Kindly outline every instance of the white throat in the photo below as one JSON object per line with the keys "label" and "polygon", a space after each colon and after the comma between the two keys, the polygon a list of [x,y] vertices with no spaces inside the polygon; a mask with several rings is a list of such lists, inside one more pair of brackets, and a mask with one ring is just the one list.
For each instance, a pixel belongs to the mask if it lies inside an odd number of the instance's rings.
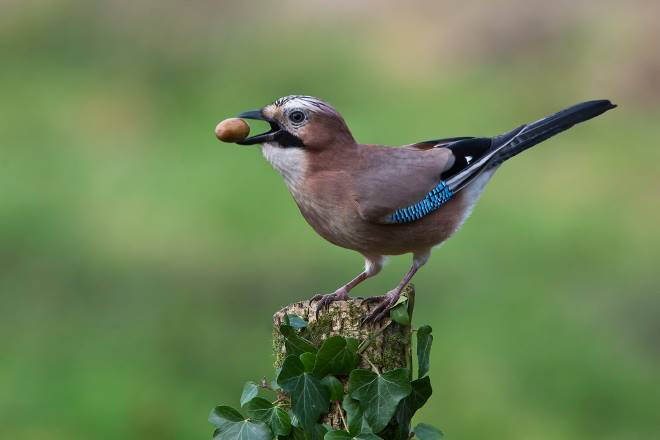
{"label": "white throat", "polygon": [[302,182],[306,168],[306,164],[307,159],[304,152],[299,148],[283,148],[270,143],[264,143],[262,146],[262,154],[266,159],[284,178],[287,185],[291,190],[295,189],[298,184]]}

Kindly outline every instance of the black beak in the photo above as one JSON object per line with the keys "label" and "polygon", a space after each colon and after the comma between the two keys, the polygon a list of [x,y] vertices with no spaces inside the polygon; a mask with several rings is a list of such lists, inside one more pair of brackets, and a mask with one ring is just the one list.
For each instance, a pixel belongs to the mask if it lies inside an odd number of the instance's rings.
{"label": "black beak", "polygon": [[255,110],[242,113],[237,116],[240,118],[266,121],[270,124],[271,128],[268,132],[249,137],[242,141],[236,143],[242,145],[250,145],[276,141],[277,136],[283,133],[283,131],[279,125],[274,121],[263,116],[261,110]]}
{"label": "black beak", "polygon": [[254,110],[250,111],[244,112],[238,115],[239,118],[247,119],[260,120],[266,120],[263,115],[261,111],[262,110]]}

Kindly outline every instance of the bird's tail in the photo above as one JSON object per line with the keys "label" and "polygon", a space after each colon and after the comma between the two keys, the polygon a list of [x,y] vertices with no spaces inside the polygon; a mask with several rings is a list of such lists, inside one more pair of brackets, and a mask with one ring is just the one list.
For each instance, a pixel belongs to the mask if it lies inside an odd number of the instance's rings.
{"label": "bird's tail", "polygon": [[593,118],[615,107],[609,100],[594,100],[575,105],[532,123],[524,125],[502,135],[492,138],[489,151],[460,172],[448,179],[446,183],[453,192],[459,191],[483,172],[496,167],[508,159],[533,146],[571,127],[576,124]]}

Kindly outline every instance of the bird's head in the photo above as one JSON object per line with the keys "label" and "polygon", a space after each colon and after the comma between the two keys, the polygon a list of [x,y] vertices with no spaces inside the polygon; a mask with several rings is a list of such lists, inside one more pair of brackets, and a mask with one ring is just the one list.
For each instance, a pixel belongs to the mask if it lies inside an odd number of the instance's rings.
{"label": "bird's head", "polygon": [[262,120],[268,122],[272,128],[267,132],[250,137],[238,143],[242,145],[268,144],[281,148],[300,148],[308,150],[316,150],[333,149],[343,145],[351,145],[355,143],[351,133],[341,115],[329,104],[316,98],[309,96],[292,95],[281,98],[259,110],[245,112],[239,115],[240,118]]}

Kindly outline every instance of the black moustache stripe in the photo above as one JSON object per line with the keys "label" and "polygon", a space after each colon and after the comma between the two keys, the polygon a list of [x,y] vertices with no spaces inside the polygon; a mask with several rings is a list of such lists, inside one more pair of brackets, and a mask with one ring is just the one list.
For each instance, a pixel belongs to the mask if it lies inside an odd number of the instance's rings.
{"label": "black moustache stripe", "polygon": [[304,146],[303,142],[297,137],[288,132],[282,130],[275,136],[275,140],[281,147],[286,148],[303,148]]}

